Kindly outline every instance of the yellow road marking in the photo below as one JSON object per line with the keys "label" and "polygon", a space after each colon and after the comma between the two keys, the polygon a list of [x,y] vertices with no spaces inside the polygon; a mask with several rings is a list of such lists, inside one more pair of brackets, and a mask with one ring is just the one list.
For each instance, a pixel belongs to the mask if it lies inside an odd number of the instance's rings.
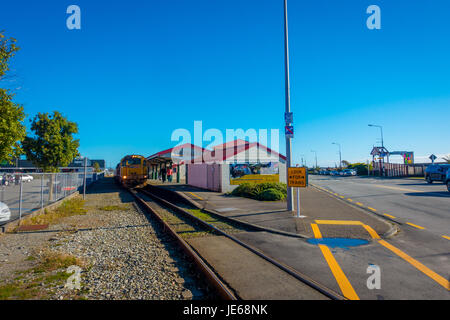
{"label": "yellow road marking", "polygon": [[316,220],[314,221],[318,224],[338,225],[363,225],[363,223],[359,221],[355,221],[337,220]]}
{"label": "yellow road marking", "polygon": [[424,265],[411,257],[407,255],[407,254],[383,240],[379,240],[378,242],[385,247],[390,250],[403,259],[409,263],[429,277],[448,290],[450,290],[450,282]]}
{"label": "yellow road marking", "polygon": [[340,196],[340,198],[344,199],[345,197],[344,196]]}
{"label": "yellow road marking", "polygon": [[351,300],[360,300],[349,281],[342,270],[332,254],[330,250],[327,246],[319,244],[319,247],[327,262],[340,288],[342,292],[345,297]]}
{"label": "yellow road marking", "polygon": [[311,225],[314,235],[315,238],[322,238],[322,236],[317,224],[311,224]]}
{"label": "yellow road marking", "polygon": [[386,216],[392,219],[395,219],[397,217],[387,214],[383,214]]}
{"label": "yellow road marking", "polygon": [[408,222],[406,222],[407,224],[416,228],[421,229],[425,229],[425,228]]}
{"label": "yellow road marking", "polygon": [[422,191],[411,189],[402,188],[396,187],[388,186],[373,184],[370,186],[374,186],[380,188],[392,189],[393,190],[404,191],[418,193],[422,193],[426,191]]}
{"label": "yellow road marking", "polygon": [[442,237],[448,240],[450,240],[450,237],[448,236],[443,235]]}
{"label": "yellow road marking", "polygon": [[188,192],[188,193],[201,200],[205,200],[204,199],[192,192]]}
{"label": "yellow road marking", "polygon": [[374,239],[380,239],[380,237],[374,229],[368,225],[366,225],[364,224],[363,226],[368,232],[372,237]]}
{"label": "yellow road marking", "polygon": [[347,200],[351,202],[353,202],[353,200],[349,198]]}
{"label": "yellow road marking", "polygon": [[[345,297],[351,300],[359,300],[359,298],[352,286],[332,254],[329,248],[325,245],[319,244],[319,247],[340,288],[342,292]],[[315,237],[316,238],[322,238],[319,228],[317,224],[311,224]]]}
{"label": "yellow road marking", "polygon": [[362,203],[358,202],[355,203],[360,206],[364,206]]}
{"label": "yellow road marking", "polygon": [[374,211],[376,212],[377,210],[373,208],[369,207],[368,208],[369,210]]}

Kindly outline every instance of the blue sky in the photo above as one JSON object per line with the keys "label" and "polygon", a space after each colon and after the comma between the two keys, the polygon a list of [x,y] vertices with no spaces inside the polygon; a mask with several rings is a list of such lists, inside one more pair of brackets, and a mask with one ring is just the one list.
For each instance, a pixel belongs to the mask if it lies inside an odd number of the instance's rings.
{"label": "blue sky", "polygon": [[[147,156],[177,143],[171,141],[171,133],[178,128],[193,130],[194,121],[202,120],[204,129],[215,128],[219,130],[261,128],[284,129],[283,0],[222,0],[108,1],[104,0],[34,1],[17,0],[3,3],[0,13],[0,30],[17,39],[21,50],[13,61],[14,82],[7,85],[18,90],[15,101],[23,104],[29,119],[39,112],[59,111],[79,125],[80,152],[88,157],[105,159],[108,165],[115,165],[125,154],[136,153]],[[416,162],[431,154],[442,155],[450,154],[450,26],[448,19],[450,4],[447,0],[424,1],[382,0],[311,1],[289,0],[291,107],[294,114],[295,137],[293,141],[294,164],[304,157],[309,165],[313,165],[314,155],[310,150],[317,150],[319,165],[334,165],[339,159],[336,141],[342,145],[342,158],[351,161],[366,161],[372,147],[379,139],[379,129],[367,127],[369,123],[383,125],[385,146],[391,151],[400,150],[415,151]],[[66,26],[66,8],[74,3],[81,8],[81,30],[68,30]],[[376,3],[381,9],[381,30],[370,30],[366,27],[367,7]],[[283,152],[284,138],[280,141]]]}

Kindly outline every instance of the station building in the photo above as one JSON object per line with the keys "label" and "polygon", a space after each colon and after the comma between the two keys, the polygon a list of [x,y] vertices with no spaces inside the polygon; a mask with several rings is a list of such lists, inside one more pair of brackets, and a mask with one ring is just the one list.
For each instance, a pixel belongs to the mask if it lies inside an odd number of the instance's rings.
{"label": "station building", "polygon": [[153,179],[158,179],[158,169],[172,167],[174,171],[174,177],[173,182],[183,183],[205,189],[220,192],[228,192],[245,182],[261,183],[266,182],[286,182],[286,157],[257,142],[252,143],[242,140],[235,140],[214,147],[212,151],[190,144],[183,145],[157,153],[147,158],[149,165],[149,176]]}

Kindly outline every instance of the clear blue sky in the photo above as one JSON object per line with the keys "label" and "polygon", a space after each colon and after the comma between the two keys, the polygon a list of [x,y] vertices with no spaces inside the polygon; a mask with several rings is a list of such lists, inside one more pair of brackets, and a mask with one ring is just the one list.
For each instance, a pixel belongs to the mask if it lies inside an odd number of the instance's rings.
{"label": "clear blue sky", "polygon": [[[170,140],[172,131],[178,128],[193,129],[193,121],[202,120],[204,128],[233,129],[284,128],[283,0],[211,0],[119,1],[101,0],[41,1],[16,0],[3,2],[0,14],[0,30],[17,39],[21,50],[13,61],[14,82],[10,85],[18,89],[15,101],[23,104],[29,119],[39,112],[60,111],[71,120],[79,124],[80,153],[91,158],[102,158],[114,166],[124,154],[138,153],[146,156],[174,145]],[[315,157],[311,150],[317,150],[319,165],[333,165],[338,161],[337,146],[330,144],[335,141],[342,145],[342,158],[351,161],[366,161],[372,147],[379,139],[379,129],[367,127],[368,122],[383,125],[385,144],[389,150],[415,151],[416,161],[433,153],[437,155],[450,154],[450,25],[448,16],[450,5],[448,0],[420,1],[388,0],[345,0],[311,1],[289,0],[289,23],[291,74],[291,101],[295,124],[294,163],[299,162],[302,154],[311,166]],[[382,30],[369,30],[366,26],[366,7],[375,3],[381,8]],[[66,25],[66,8],[73,3],[81,7],[81,30],[67,30]]]}

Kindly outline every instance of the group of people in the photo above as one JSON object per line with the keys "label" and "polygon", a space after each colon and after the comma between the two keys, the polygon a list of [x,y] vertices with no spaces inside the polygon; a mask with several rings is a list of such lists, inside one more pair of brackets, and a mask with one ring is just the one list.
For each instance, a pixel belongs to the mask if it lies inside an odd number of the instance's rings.
{"label": "group of people", "polygon": [[170,167],[166,168],[162,168],[160,172],[160,179],[161,179],[163,183],[167,180],[170,184],[172,181],[173,171],[174,170]]}

